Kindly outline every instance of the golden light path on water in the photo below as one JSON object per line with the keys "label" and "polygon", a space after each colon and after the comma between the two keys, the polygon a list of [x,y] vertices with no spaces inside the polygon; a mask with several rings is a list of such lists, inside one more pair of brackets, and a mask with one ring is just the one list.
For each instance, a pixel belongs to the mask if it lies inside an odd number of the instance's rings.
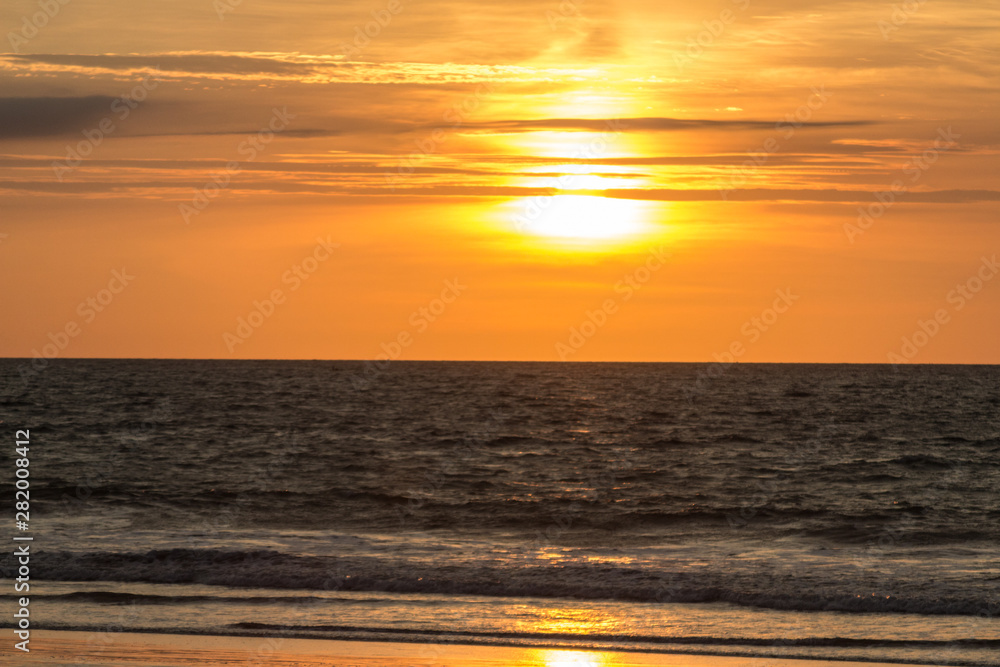
{"label": "golden light path on water", "polygon": [[553,651],[539,651],[538,660],[538,665],[546,667],[599,667],[607,664],[598,653],[588,653],[573,651]]}
{"label": "golden light path on water", "polygon": [[596,609],[578,608],[549,609],[533,607],[529,605],[516,605],[511,610],[513,616],[520,619],[515,627],[517,632],[537,634],[578,635],[582,637],[595,634],[599,635],[620,633],[626,626],[623,620]]}

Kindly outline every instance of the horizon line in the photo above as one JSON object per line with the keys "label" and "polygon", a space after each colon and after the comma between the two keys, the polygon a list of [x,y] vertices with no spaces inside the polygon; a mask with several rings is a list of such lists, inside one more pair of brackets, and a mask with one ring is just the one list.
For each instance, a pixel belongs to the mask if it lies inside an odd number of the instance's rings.
{"label": "horizon line", "polygon": [[1000,362],[910,362],[899,364],[888,362],[822,361],[732,361],[706,360],[699,361],[629,360],[571,360],[495,359],[388,359],[366,358],[230,358],[208,357],[57,357],[49,358],[37,357],[0,357],[0,361],[25,361],[32,362],[42,358],[45,362],[56,361],[179,361],[244,362],[316,362],[337,363],[341,362],[380,363],[516,363],[549,364],[712,364],[735,365],[840,365],[873,366],[1000,366]]}

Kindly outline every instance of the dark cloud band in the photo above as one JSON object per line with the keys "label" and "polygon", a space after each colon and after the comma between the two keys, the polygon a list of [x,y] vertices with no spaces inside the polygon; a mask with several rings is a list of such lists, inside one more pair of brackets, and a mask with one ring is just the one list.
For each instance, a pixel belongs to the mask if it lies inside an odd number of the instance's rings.
{"label": "dark cloud band", "polygon": [[117,98],[108,96],[95,95],[80,97],[22,97],[0,98],[0,139],[54,136],[79,132],[94,125],[111,112],[111,106]]}

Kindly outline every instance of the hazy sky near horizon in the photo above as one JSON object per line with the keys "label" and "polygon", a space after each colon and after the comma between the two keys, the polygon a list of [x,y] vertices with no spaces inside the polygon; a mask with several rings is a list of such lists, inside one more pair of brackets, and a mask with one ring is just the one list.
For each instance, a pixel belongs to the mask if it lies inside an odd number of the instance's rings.
{"label": "hazy sky near horizon", "polygon": [[765,1],[680,2],[349,0],[344,2],[15,0],[0,8],[6,53],[0,53],[0,356],[282,358],[354,358],[709,361],[734,353],[740,361],[869,362],[999,363],[1000,249],[999,5],[939,0],[904,3]]}

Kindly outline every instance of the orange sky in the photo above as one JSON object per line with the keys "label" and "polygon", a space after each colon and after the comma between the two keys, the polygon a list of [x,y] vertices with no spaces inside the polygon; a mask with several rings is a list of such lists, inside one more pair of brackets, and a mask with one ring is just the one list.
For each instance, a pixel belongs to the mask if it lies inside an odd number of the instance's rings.
{"label": "orange sky", "polygon": [[472,2],[417,0],[323,2],[74,0],[62,5],[17,0],[0,9],[9,50],[0,57],[0,356],[256,358],[346,358],[685,361],[847,362],[1000,363],[1000,269],[998,88],[1000,8],[969,2],[884,3],[727,0],[720,2]]}

